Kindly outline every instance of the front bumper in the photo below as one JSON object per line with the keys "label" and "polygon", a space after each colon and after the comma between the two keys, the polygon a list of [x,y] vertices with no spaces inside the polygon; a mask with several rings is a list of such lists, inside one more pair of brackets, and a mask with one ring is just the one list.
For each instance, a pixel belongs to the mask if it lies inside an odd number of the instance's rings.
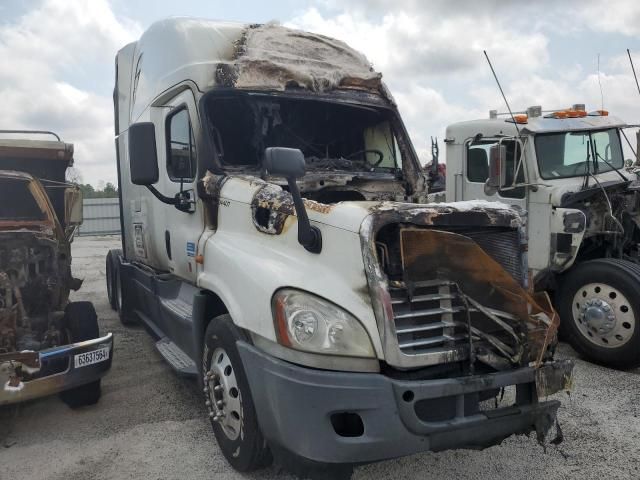
{"label": "front bumper", "polygon": [[[15,386],[11,386],[8,381],[0,385],[0,406],[29,400],[57,393],[90,383],[103,377],[111,367],[113,350],[113,335],[109,332],[107,335],[94,339],[55,347],[38,352],[38,361],[41,371],[51,362],[68,360],[66,370],[50,375],[40,377],[26,381],[21,381]],[[74,360],[75,355],[105,349],[109,349],[109,355],[107,359],[88,365],[76,367]]]}
{"label": "front bumper", "polygon": [[[261,430],[268,440],[306,459],[329,463],[362,463],[403,456],[424,451],[437,451],[455,448],[483,448],[500,443],[503,439],[514,434],[527,434],[535,430],[542,439],[554,422],[560,401],[539,402],[536,387],[541,382],[545,393],[549,393],[559,371],[567,382],[555,382],[558,387],[569,382],[572,363],[555,362],[539,369],[527,368],[485,375],[422,381],[396,380],[379,374],[324,371],[301,367],[272,357],[244,342],[237,343],[248,379]],[[516,385],[516,403],[508,407],[479,411],[479,399],[495,396],[499,388]],[[331,419],[342,414],[356,414],[361,420],[363,428],[359,434],[338,434]]]}

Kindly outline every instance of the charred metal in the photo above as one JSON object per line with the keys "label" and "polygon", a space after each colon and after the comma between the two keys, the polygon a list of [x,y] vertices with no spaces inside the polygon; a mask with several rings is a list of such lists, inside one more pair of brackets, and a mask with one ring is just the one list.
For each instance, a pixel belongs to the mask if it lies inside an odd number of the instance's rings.
{"label": "charred metal", "polygon": [[386,355],[396,367],[411,368],[417,365],[466,362],[466,371],[473,372],[477,361],[497,370],[534,363],[538,365],[551,357],[556,338],[558,319],[546,297],[533,297],[523,288],[526,284],[526,267],[522,260],[525,250],[519,215],[511,210],[479,207],[461,211],[452,206],[427,205],[421,206],[382,204],[371,208],[372,213],[361,232],[361,241],[373,304]]}

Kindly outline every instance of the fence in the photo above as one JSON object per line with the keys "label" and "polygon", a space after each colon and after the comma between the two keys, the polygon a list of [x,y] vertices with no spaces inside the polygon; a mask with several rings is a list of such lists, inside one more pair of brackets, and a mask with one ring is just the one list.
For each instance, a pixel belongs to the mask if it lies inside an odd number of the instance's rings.
{"label": "fence", "polygon": [[120,215],[118,198],[93,198],[83,200],[83,214],[84,220],[78,231],[78,235],[105,235],[120,234],[121,225],[120,224]]}

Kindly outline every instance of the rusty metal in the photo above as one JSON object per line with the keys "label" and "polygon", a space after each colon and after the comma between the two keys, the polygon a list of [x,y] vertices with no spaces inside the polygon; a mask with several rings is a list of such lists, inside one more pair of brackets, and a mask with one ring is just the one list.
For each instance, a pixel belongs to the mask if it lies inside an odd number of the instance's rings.
{"label": "rusty metal", "polygon": [[[37,362],[29,361],[32,356],[15,353],[24,350],[37,350],[60,344],[64,338],[60,320],[68,300],[69,290],[77,285],[78,281],[72,277],[70,266],[71,259],[69,245],[46,191],[39,181],[26,173],[0,170],[0,178],[8,182],[13,182],[30,193],[42,214],[42,220],[31,220],[4,218],[0,225],[0,355],[0,363],[11,362],[16,365],[10,375],[21,379],[19,364],[23,364],[33,368],[38,368]],[[0,191],[0,201],[11,202],[12,198],[4,198]]]}
{"label": "rusty metal", "polygon": [[23,352],[0,353],[0,364],[7,362],[15,362],[26,365],[31,368],[40,368],[39,354],[37,352],[29,351],[25,351]]}
{"label": "rusty metal", "polygon": [[564,360],[560,361],[556,361],[548,365],[543,369],[536,370],[536,389],[539,398],[543,398],[561,391],[571,391],[573,388],[573,373],[574,363],[570,360]]}
{"label": "rusty metal", "polygon": [[[505,334],[500,340],[494,339],[490,343],[504,356],[508,358],[515,364],[541,363],[549,344],[554,341],[559,323],[558,316],[543,297],[535,298],[525,290],[492,258],[473,241],[465,236],[441,230],[408,228],[401,230],[401,255],[405,280],[408,284],[427,280],[446,279],[458,285],[468,301],[498,328],[493,328],[487,324],[482,327],[474,325],[478,330],[487,333],[497,330]],[[500,317],[491,312],[491,308],[511,314],[511,318],[507,316]]]}

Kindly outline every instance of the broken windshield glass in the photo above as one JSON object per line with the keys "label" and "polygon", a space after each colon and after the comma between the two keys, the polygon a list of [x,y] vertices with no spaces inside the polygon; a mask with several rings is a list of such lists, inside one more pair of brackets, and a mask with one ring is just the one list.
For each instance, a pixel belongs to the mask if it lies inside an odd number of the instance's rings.
{"label": "broken windshield glass", "polygon": [[248,170],[260,169],[264,149],[268,147],[284,147],[300,149],[305,156],[308,171],[321,171],[326,170],[351,172],[392,173],[402,169],[402,157],[392,125],[391,113],[386,110],[373,107],[316,100],[249,96],[213,98],[208,105],[208,114],[211,121],[210,126],[221,165],[228,167],[244,167]]}
{"label": "broken windshield glass", "polygon": [[8,179],[2,178],[0,181],[0,221],[42,221],[46,220],[46,215],[41,209],[29,188],[29,182],[22,180]]}

